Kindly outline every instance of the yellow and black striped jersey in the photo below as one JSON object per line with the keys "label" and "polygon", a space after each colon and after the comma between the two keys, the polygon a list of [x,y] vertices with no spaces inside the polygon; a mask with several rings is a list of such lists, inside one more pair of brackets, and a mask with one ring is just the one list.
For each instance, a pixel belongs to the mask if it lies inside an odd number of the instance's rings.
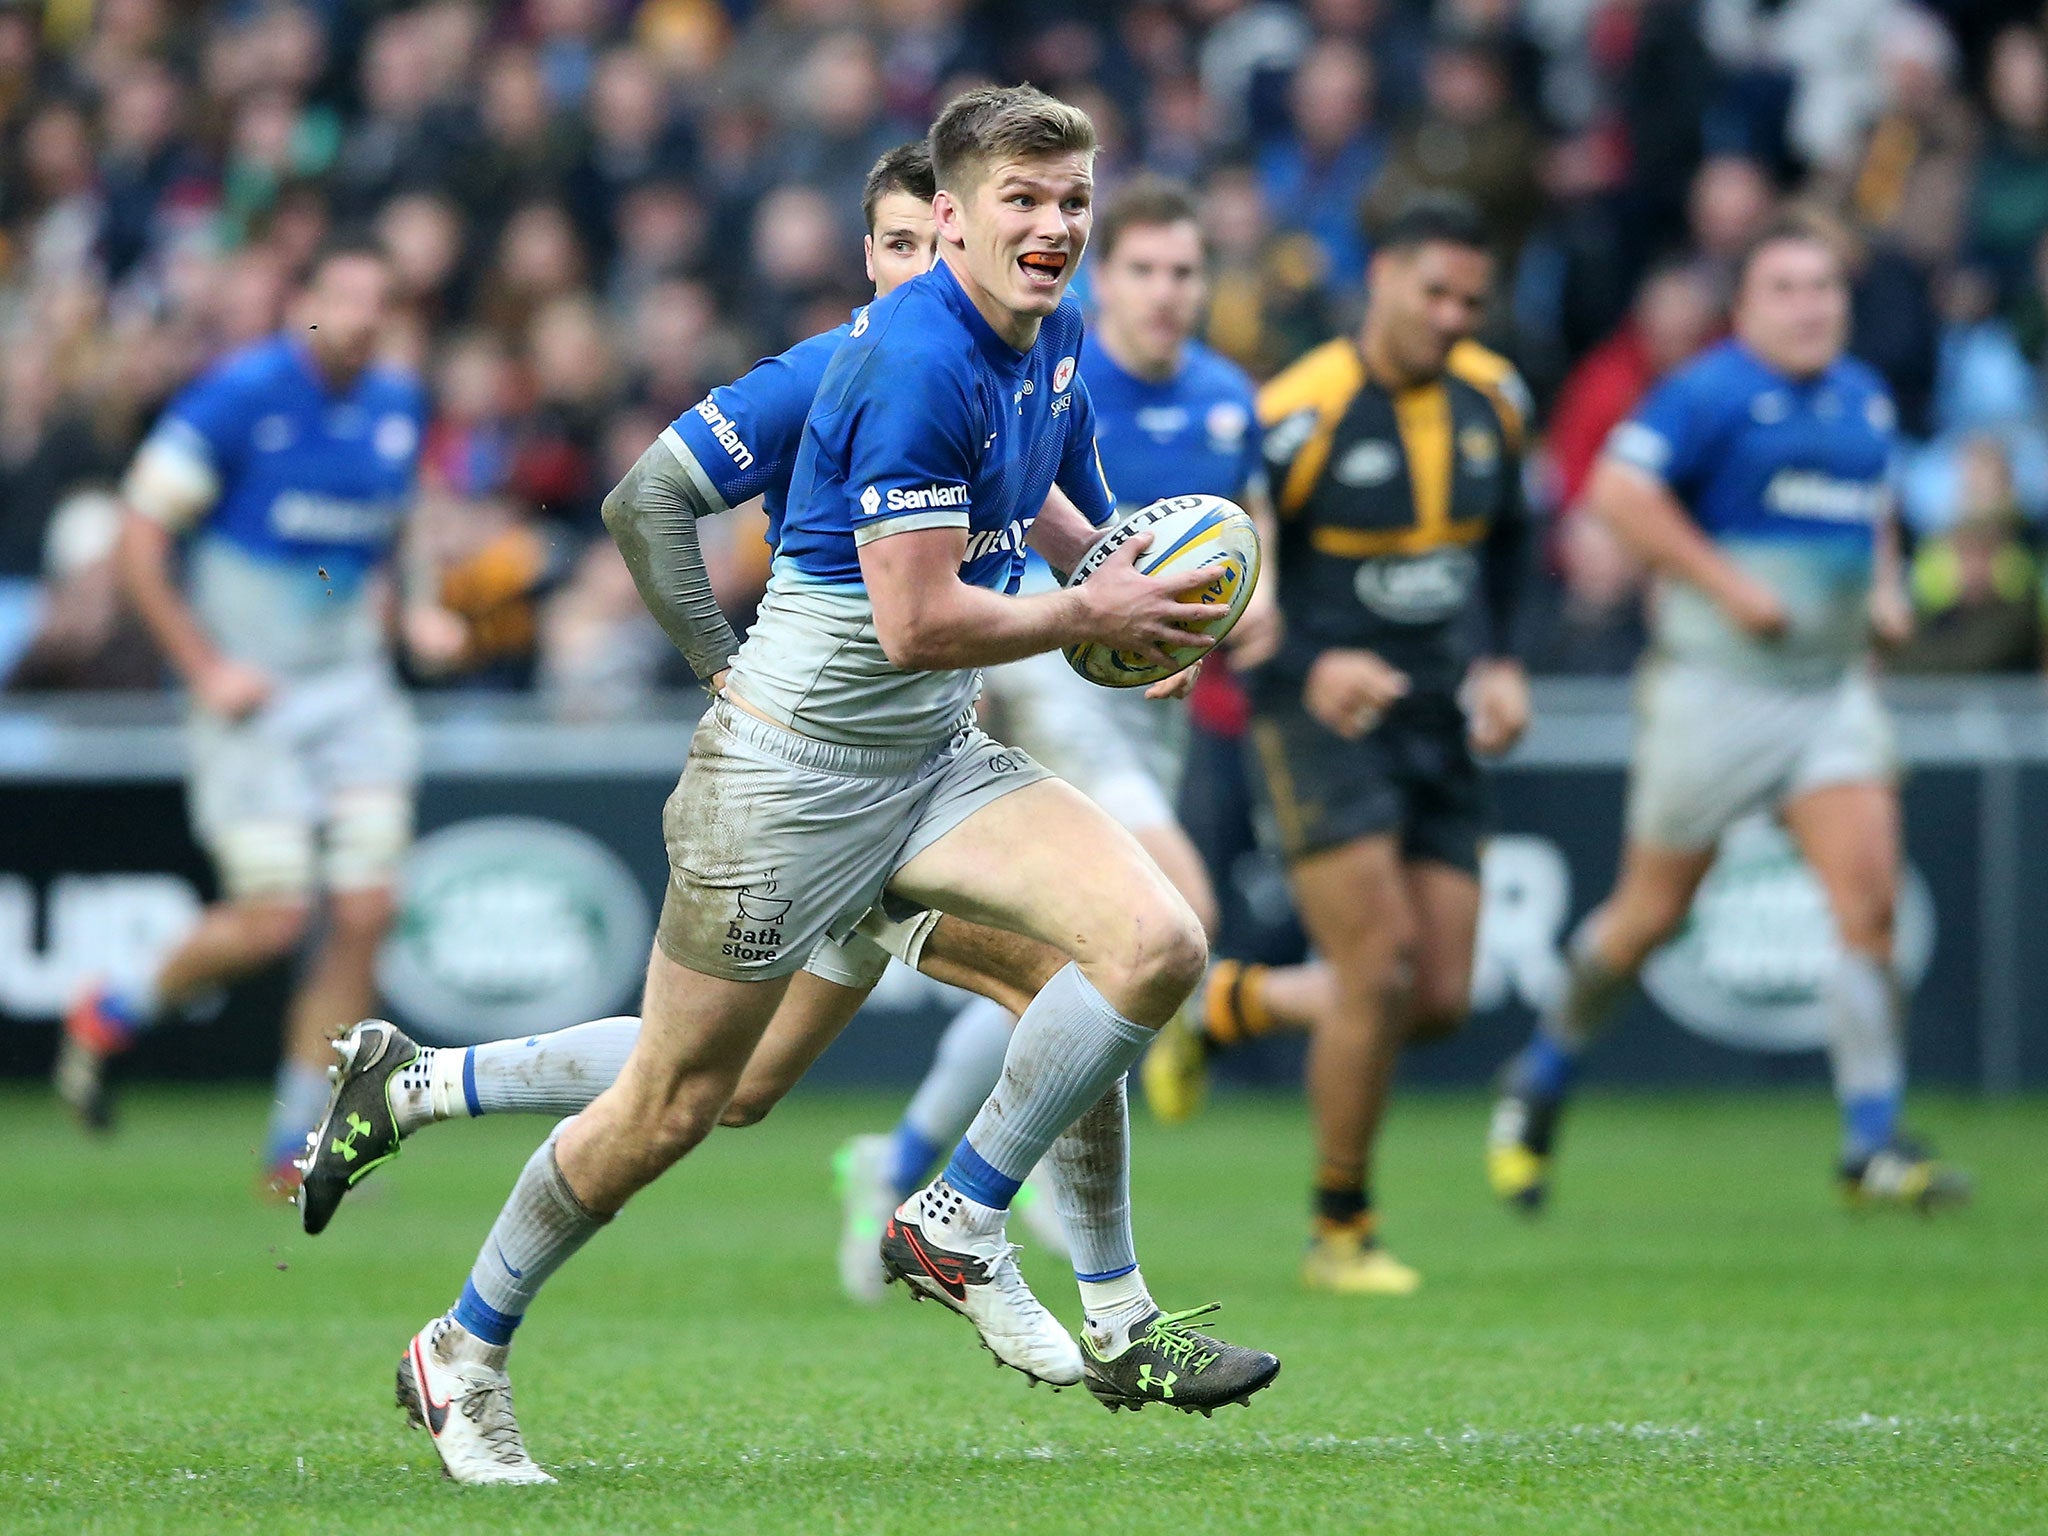
{"label": "yellow and black striped jersey", "polygon": [[1297,680],[1320,650],[1336,647],[1368,648],[1409,673],[1417,690],[1454,691],[1478,641],[1476,606],[1492,624],[1491,648],[1507,648],[1527,538],[1520,466],[1528,414],[1521,382],[1509,362],[1470,340],[1454,346],[1441,377],[1400,389],[1374,380],[1355,340],[1346,336],[1312,350],[1262,388],[1257,402],[1280,530],[1276,576],[1289,641],[1274,670]]}

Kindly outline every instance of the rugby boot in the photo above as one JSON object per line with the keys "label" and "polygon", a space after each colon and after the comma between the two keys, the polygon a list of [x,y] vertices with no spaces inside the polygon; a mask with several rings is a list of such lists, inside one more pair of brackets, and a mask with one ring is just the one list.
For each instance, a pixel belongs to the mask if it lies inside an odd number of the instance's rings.
{"label": "rugby boot", "polygon": [[445,1314],[429,1323],[411,1341],[396,1371],[396,1399],[412,1426],[428,1431],[447,1477],[463,1484],[531,1485],[555,1483],[527,1454],[514,1412],[509,1377],[504,1368],[505,1349],[485,1345]]}
{"label": "rugby boot", "polygon": [[392,1097],[400,1072],[421,1056],[421,1047],[393,1025],[383,1020],[365,1020],[333,1044],[340,1062],[328,1070],[334,1086],[325,1114],[307,1140],[305,1157],[297,1164],[301,1178],[296,1192],[304,1230],[311,1236],[324,1231],[345,1195],[372,1171],[398,1155],[405,1132]]}
{"label": "rugby boot", "polygon": [[1540,1213],[1547,1199],[1552,1152],[1564,1100],[1532,1092],[1523,1080],[1518,1056],[1505,1068],[1501,1092],[1494,1105],[1486,1139],[1486,1176],[1495,1197],[1528,1216]]}
{"label": "rugby boot", "polygon": [[1196,1324],[1216,1314],[1220,1304],[1213,1304],[1171,1314],[1156,1309],[1113,1331],[1099,1344],[1091,1329],[1083,1332],[1084,1382],[1093,1396],[1112,1412],[1125,1408],[1140,1410],[1152,1402],[1207,1417],[1219,1406],[1244,1403],[1276,1379],[1282,1364],[1273,1354],[1225,1342],[1197,1329]]}
{"label": "rugby boot", "polygon": [[1915,1210],[1925,1214],[1969,1204],[1974,1189],[1967,1174],[1941,1161],[1929,1148],[1908,1136],[1898,1134],[1885,1146],[1858,1162],[1844,1162],[1839,1171],[1845,1201],[1852,1209],[1895,1208]]}
{"label": "rugby boot", "polygon": [[968,1319],[998,1363],[1016,1369],[1034,1382],[1044,1381],[1056,1387],[1074,1385],[1082,1379],[1082,1358],[1075,1341],[1029,1290],[1016,1261],[1017,1248],[1007,1241],[1001,1224],[975,1220],[961,1196],[942,1179],[904,1201],[885,1225],[880,1245],[881,1260],[891,1282],[903,1281],[914,1299],[931,1298]]}
{"label": "rugby boot", "polygon": [[849,1299],[867,1304],[881,1301],[890,1278],[881,1259],[880,1246],[883,1230],[894,1211],[897,1199],[891,1176],[893,1157],[890,1137],[872,1133],[850,1138],[833,1154],[833,1173],[842,1209],[841,1235],[838,1250],[838,1268],[841,1287]]}
{"label": "rugby boot", "polygon": [[94,983],[80,994],[66,1013],[52,1076],[53,1088],[84,1129],[98,1134],[111,1130],[114,1120],[113,1096],[107,1070],[111,1059],[129,1049],[140,1031],[140,1024],[106,987]]}
{"label": "rugby boot", "polygon": [[1319,1221],[1312,1235],[1302,1264],[1301,1281],[1308,1290],[1347,1295],[1407,1296],[1419,1289],[1422,1280],[1419,1272],[1398,1260],[1377,1241],[1370,1221],[1339,1224]]}

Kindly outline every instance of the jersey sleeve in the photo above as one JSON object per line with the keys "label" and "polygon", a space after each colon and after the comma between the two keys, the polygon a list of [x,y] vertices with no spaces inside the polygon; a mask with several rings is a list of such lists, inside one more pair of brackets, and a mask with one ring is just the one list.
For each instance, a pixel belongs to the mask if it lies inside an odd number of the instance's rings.
{"label": "jersey sleeve", "polygon": [[219,500],[223,484],[241,462],[252,418],[249,392],[232,373],[199,378],[169,404],[137,452],[122,483],[121,496],[132,509],[174,530],[196,525]]}
{"label": "jersey sleeve", "polygon": [[735,382],[717,388],[673,424],[671,430],[694,459],[726,509],[741,505],[786,479],[793,468],[804,425],[815,396],[817,382],[788,354],[763,360]]}
{"label": "jersey sleeve", "polygon": [[846,494],[852,503],[852,532],[857,545],[894,534],[933,528],[969,527],[975,460],[981,446],[972,393],[960,369],[931,358],[919,359],[920,366],[882,373],[871,356],[859,384],[831,416],[812,424],[821,447],[837,440]]}
{"label": "jersey sleeve", "polygon": [[1674,490],[1681,490],[1694,480],[1705,463],[1709,427],[1696,371],[1684,370],[1659,384],[1631,415],[1612,430],[1602,450],[1603,456],[1632,467]]}
{"label": "jersey sleeve", "polygon": [[1065,452],[1055,478],[1057,484],[1094,527],[1103,527],[1113,519],[1116,503],[1100,459],[1093,405],[1085,383],[1077,374],[1072,387],[1074,419],[1069,427]]}

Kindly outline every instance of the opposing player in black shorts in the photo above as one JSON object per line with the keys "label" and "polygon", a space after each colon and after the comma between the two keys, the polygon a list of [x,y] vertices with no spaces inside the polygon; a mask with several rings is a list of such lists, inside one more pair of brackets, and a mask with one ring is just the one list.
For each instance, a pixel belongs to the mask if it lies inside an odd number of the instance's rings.
{"label": "opposing player in black shorts", "polygon": [[[1412,202],[1385,230],[1372,263],[1367,311],[1359,332],[1316,348],[1264,387],[1258,400],[1280,524],[1277,589],[1288,632],[1280,654],[1252,678],[1252,744],[1267,827],[1287,861],[1295,902],[1323,963],[1297,979],[1294,991],[1315,999],[1307,1081],[1317,1140],[1316,1221],[1302,1276],[1309,1288],[1355,1294],[1407,1294],[1420,1278],[1376,1243],[1368,1181],[1370,1154],[1401,1044],[1454,1031],[1467,1013],[1479,899],[1479,851],[1489,821],[1486,787],[1474,755],[1502,752],[1519,737],[1528,719],[1528,685],[1511,643],[1528,535],[1519,474],[1525,411],[1512,366],[1469,339],[1483,315],[1494,271],[1480,219],[1462,200],[1433,197]],[[1210,986],[1241,992],[1244,976],[1219,974]],[[1242,1012],[1253,1000],[1214,995]]]}

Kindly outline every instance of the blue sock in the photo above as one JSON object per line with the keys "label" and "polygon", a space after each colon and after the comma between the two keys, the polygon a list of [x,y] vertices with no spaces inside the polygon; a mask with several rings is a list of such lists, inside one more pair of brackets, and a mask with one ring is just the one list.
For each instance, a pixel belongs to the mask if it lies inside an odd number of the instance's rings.
{"label": "blue sock", "polygon": [[968,1199],[996,1210],[1007,1210],[1022,1184],[1022,1179],[1002,1174],[964,1138],[950,1158],[944,1173],[944,1180]]}
{"label": "blue sock", "polygon": [[472,1281],[466,1281],[460,1296],[452,1311],[455,1321],[468,1332],[485,1343],[496,1346],[508,1346],[517,1328],[523,1319],[523,1315],[507,1315],[493,1308],[480,1297]]}
{"label": "blue sock", "polygon": [[1901,1095],[1894,1091],[1852,1096],[1842,1100],[1843,1155],[1847,1162],[1859,1162],[1888,1144],[1893,1138],[1901,1107]]}
{"label": "blue sock", "polygon": [[900,1122],[892,1136],[893,1164],[890,1181],[900,1201],[923,1186],[942,1149],[906,1120]]}
{"label": "blue sock", "polygon": [[1539,1029],[1519,1058],[1514,1071],[1515,1085],[1530,1096],[1545,1101],[1560,1101],[1569,1090],[1577,1065],[1577,1057]]}

